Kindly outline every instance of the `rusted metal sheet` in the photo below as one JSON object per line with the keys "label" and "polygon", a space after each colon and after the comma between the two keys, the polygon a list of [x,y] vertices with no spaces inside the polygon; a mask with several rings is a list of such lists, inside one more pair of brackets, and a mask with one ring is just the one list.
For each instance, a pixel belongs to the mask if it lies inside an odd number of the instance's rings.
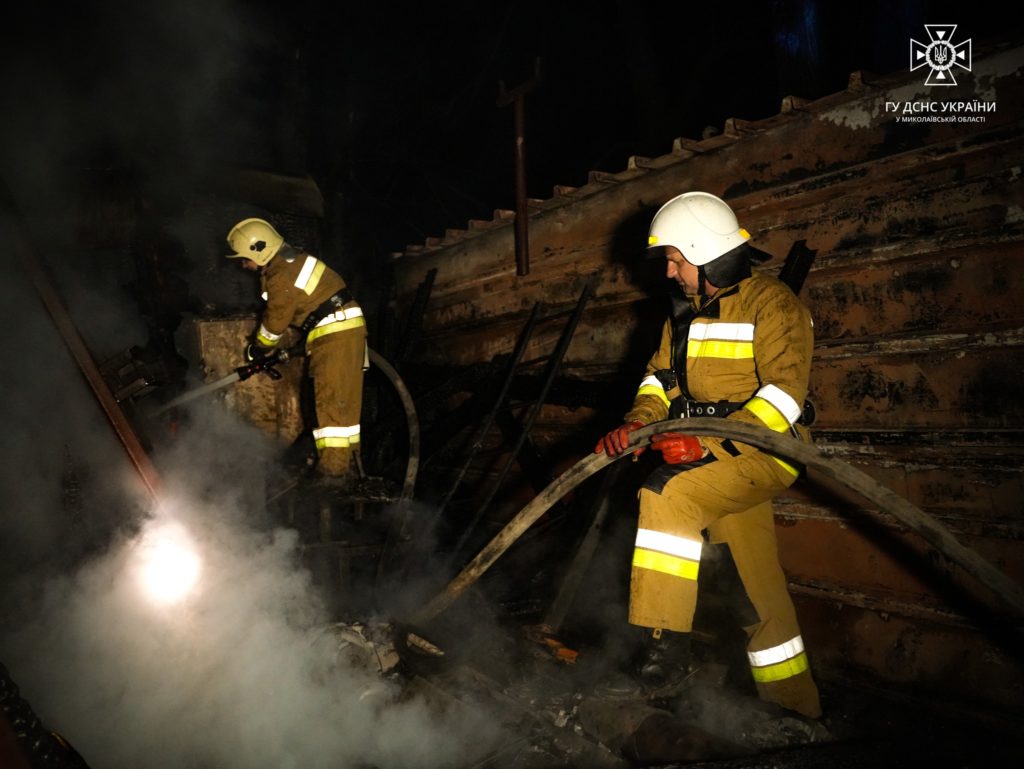
{"label": "rusted metal sheet", "polygon": [[[963,610],[965,593],[972,595],[984,605],[987,601],[984,592],[971,577],[949,567],[940,554],[929,548],[917,537],[888,520],[864,513],[816,518],[794,518],[784,513],[778,519],[777,532],[781,557],[788,576],[794,582],[817,585],[831,590],[863,592],[875,596],[881,604],[892,602],[890,610],[898,611],[900,605],[916,604],[955,613]],[[1018,544],[1011,540],[966,536],[961,533],[958,539],[998,566],[1015,580],[1024,581],[1024,569],[1015,555]]]}
{"label": "rusted metal sheet", "polygon": [[[850,463],[924,510],[937,517],[957,533],[981,536],[1003,536],[1010,539],[1021,539],[1024,531],[1024,447],[974,446],[960,435],[935,433],[920,436],[907,434],[902,446],[877,445],[878,436],[849,435],[851,443],[836,443],[833,434],[826,443],[818,435],[817,445],[827,453]],[[782,503],[825,506],[819,495],[815,497],[813,484],[801,482],[795,485],[782,498]],[[876,443],[857,443],[866,437]]]}
{"label": "rusted metal sheet", "polygon": [[[793,242],[803,239],[820,252],[819,267],[812,273],[811,284],[833,284],[833,274],[822,269],[846,265],[851,272],[869,265],[878,279],[890,268],[897,284],[910,292],[916,279],[939,288],[945,272],[948,282],[966,282],[975,276],[968,272],[959,280],[965,262],[955,250],[960,243],[996,242],[1024,231],[1024,191],[1010,165],[1024,163],[1024,140],[1007,147],[997,141],[985,150],[990,174],[966,178],[965,161],[957,154],[931,164],[940,166],[941,178],[933,179],[904,157],[884,170],[889,176],[865,170],[866,179],[837,178],[826,186],[793,185],[779,201],[764,193],[734,202],[747,227],[758,233],[758,245],[777,255],[775,270]],[[623,214],[617,200],[609,195],[601,208],[593,201],[582,201],[579,209],[556,211],[533,228],[544,261],[537,257],[529,280],[516,280],[496,256],[503,251],[499,232],[491,232],[485,255],[469,249],[473,243],[462,244],[439,269],[425,330],[447,333],[509,314],[520,314],[531,306],[530,298],[555,303],[572,301],[573,286],[594,271],[603,276],[598,295],[612,301],[635,300],[651,290],[654,273],[642,258],[643,232],[636,232],[631,247],[615,240],[615,233],[603,233],[600,225],[586,227],[587,220],[621,222]],[[924,274],[911,265],[882,265],[910,257],[925,259],[933,257]],[[894,185],[893,177],[923,173]],[[962,257],[973,257],[978,251],[967,249]],[[980,285],[992,285],[990,277]]]}
{"label": "rusted metal sheet", "polygon": [[[965,133],[980,133],[961,125],[923,123],[898,131],[895,115],[884,112],[884,101],[918,99],[928,92],[906,75],[865,94],[843,94],[816,102],[773,122],[771,129],[716,149],[704,141],[701,154],[679,157],[676,164],[608,188],[579,189],[572,200],[563,200],[531,221],[532,242],[543,248],[568,234],[575,243],[598,243],[621,230],[633,214],[656,205],[685,188],[705,189],[731,197],[745,220],[763,230],[769,223],[757,221],[761,208],[777,195],[788,201],[787,219],[801,210],[800,192],[832,189],[836,199],[843,179],[854,180],[872,172],[870,163],[887,157],[887,163],[910,152],[918,166],[932,158],[934,144],[947,148],[934,154],[952,151],[974,152],[972,145],[963,141]],[[510,275],[511,229],[490,231],[482,242],[466,241],[459,243],[465,257],[454,262],[443,240],[439,251],[421,254],[403,266],[413,274],[398,276],[403,285],[420,270],[444,263],[448,275],[441,278],[457,284],[469,276]],[[976,70],[977,82],[985,82],[985,92],[996,99],[999,109],[978,126],[991,133],[1009,125],[1011,135],[1019,118],[1020,84],[1016,74],[1021,67],[1020,48],[979,62],[987,71]],[[885,188],[902,181],[909,185],[921,169],[912,166],[894,172],[882,167]],[[965,98],[977,84],[967,80],[950,98]],[[888,198],[883,189],[874,184],[876,200]],[[953,182],[962,169],[951,171],[946,180]]]}
{"label": "rusted metal sheet", "polygon": [[1024,256],[1024,243],[1014,242],[964,246],[882,264],[871,264],[812,273],[802,295],[814,315],[816,341],[855,340],[870,337],[890,337],[898,335],[952,333],[968,327],[976,331],[1024,326],[1024,305],[1019,300],[1024,294],[1024,272],[1018,267]]}
{"label": "rusted metal sheet", "polygon": [[[645,361],[656,349],[660,309],[654,304],[646,314],[633,306],[617,306],[598,318],[592,313],[585,315],[567,352],[563,370],[566,374],[595,376],[612,372],[621,366],[624,353],[641,350]],[[510,353],[526,318],[518,315],[509,318],[506,322],[466,327],[457,333],[462,344],[452,347],[445,343],[447,335],[430,334],[423,339],[417,353],[418,361],[439,365],[469,365]],[[528,361],[547,355],[557,342],[560,327],[557,318],[543,322],[531,339],[524,357]]]}
{"label": "rusted metal sheet", "polygon": [[[793,242],[804,239],[819,255],[802,294],[816,320],[816,350],[810,390],[818,412],[815,436],[822,449],[852,462],[940,520],[1017,580],[1024,581],[1020,544],[1024,517],[1024,409],[1018,393],[1024,357],[1024,123],[1024,46],[1009,45],[976,52],[973,71],[941,98],[995,103],[982,122],[903,122],[885,105],[937,99],[915,74],[855,78],[847,91],[809,103],[800,101],[765,121],[733,121],[722,135],[706,141],[679,140],[669,156],[633,160],[621,174],[596,175],[585,185],[538,203],[530,222],[531,275],[516,278],[511,225],[498,223],[439,239],[399,260],[399,302],[412,295],[427,270],[438,269],[415,362],[469,367],[509,352],[530,308],[538,300],[553,308],[570,307],[585,277],[598,272],[602,280],[566,357],[565,377],[617,383],[624,399],[590,408],[546,407],[530,436],[556,463],[581,450],[623,413],[656,340],[665,309],[661,268],[641,259],[650,216],[664,201],[686,189],[702,189],[726,197],[760,246],[776,256],[767,269],[776,272]],[[801,484],[777,502],[776,510],[784,563],[799,594],[806,636],[823,673],[866,675],[965,701],[1021,706],[1021,676],[966,613],[974,587],[954,574],[920,540],[852,500]],[[546,355],[558,333],[555,325],[538,332],[526,357]],[[509,506],[527,493],[510,477]]]}
{"label": "rusted metal sheet", "polygon": [[883,342],[857,347],[838,348],[817,356],[812,375],[811,396],[818,411],[820,427],[895,429],[950,428],[974,429],[1015,427],[1024,423],[1024,406],[1019,397],[1018,377],[1024,369],[1024,347],[1015,334],[962,335],[914,338],[911,344]]}
{"label": "rusted metal sheet", "polygon": [[934,700],[953,710],[969,708],[973,718],[983,714],[1006,723],[1007,714],[1018,714],[1024,703],[1024,676],[1012,648],[988,642],[976,627],[947,621],[938,616],[932,620],[878,609],[856,594],[829,594],[792,588],[811,665],[818,676],[856,680],[862,685],[870,683],[922,699]]}

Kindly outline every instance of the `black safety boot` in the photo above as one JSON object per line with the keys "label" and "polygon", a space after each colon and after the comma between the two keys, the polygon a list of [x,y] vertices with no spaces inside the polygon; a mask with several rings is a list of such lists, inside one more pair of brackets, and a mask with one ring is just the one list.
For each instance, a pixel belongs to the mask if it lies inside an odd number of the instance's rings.
{"label": "black safety boot", "polygon": [[689,633],[682,633],[659,629],[653,629],[645,637],[637,664],[637,670],[641,681],[647,691],[669,690],[681,684],[690,672],[691,656],[691,637]]}

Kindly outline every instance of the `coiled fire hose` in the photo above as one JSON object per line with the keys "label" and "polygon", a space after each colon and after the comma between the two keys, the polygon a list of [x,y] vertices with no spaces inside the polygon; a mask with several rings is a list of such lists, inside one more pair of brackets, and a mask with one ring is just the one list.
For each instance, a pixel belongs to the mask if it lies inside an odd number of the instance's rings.
{"label": "coiled fire hose", "polygon": [[948,528],[900,496],[845,461],[826,456],[818,447],[766,428],[718,418],[691,418],[661,421],[630,433],[631,444],[621,456],[613,458],[604,453],[588,455],[552,482],[512,519],[443,590],[414,614],[410,621],[415,625],[426,623],[444,611],[470,586],[539,518],[554,504],[592,475],[649,443],[651,435],[668,432],[678,432],[729,439],[754,446],[779,457],[814,470],[855,492],[917,533],[929,544],[987,587],[1019,617],[1024,620],[1024,589],[999,569],[958,541]]}

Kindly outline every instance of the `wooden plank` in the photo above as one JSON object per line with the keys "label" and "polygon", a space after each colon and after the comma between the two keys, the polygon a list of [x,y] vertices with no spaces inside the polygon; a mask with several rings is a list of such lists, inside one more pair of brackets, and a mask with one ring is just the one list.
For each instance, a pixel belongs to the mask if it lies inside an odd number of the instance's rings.
{"label": "wooden plank", "polygon": [[894,263],[860,265],[848,268],[813,271],[802,294],[814,317],[816,341],[825,341],[911,334],[916,332],[932,334],[969,328],[975,330],[1024,326],[1024,304],[1019,300],[1024,294],[1024,242],[974,245],[942,252],[917,256]]}
{"label": "wooden plank", "polygon": [[965,628],[945,623],[930,623],[918,617],[908,618],[895,613],[858,607],[849,599],[832,601],[797,593],[794,597],[811,664],[817,675],[823,678],[836,677],[857,679],[883,688],[901,689],[923,699],[935,698],[951,708],[962,708],[974,717],[1006,718],[1008,714],[1019,714],[1024,706],[1024,670],[1014,650],[979,633],[976,628]]}
{"label": "wooden plank", "polygon": [[[1015,211],[1024,206],[1024,186],[1016,184],[1011,165],[1024,162],[1024,140],[973,144],[969,158],[962,153],[909,153],[889,163],[864,164],[863,174],[810,182],[733,201],[746,226],[758,234],[758,246],[783,255],[794,240],[805,239],[822,254],[814,279],[825,283],[829,266],[845,266],[850,270],[878,261],[888,261],[921,252],[915,243],[935,232],[956,232],[976,243],[980,234],[1004,231]],[[651,281],[652,271],[642,266],[642,233],[635,227],[635,261],[625,263],[614,253],[625,240],[608,226],[622,223],[623,213],[607,195],[602,206],[591,200],[592,218],[567,211],[550,221],[540,219],[531,230],[536,258],[531,277],[517,281],[505,258],[504,269],[481,264],[471,273],[457,273],[437,289],[438,329],[474,313],[475,322],[522,307],[524,293],[544,301],[569,301],[573,292],[560,289],[565,276],[599,271],[607,284],[628,286],[626,299],[639,297],[644,289],[657,288]],[[931,251],[947,252],[950,244],[930,237]],[[462,309],[447,309],[448,305],[462,305]]]}
{"label": "wooden plank", "polygon": [[[915,603],[963,613],[969,609],[979,610],[992,605],[985,591],[971,576],[951,567],[917,535],[868,514],[853,511],[832,519],[820,519],[779,517],[776,529],[781,560],[789,578],[800,582],[868,593],[879,598],[907,604]],[[1016,556],[1017,542],[987,537],[971,537],[961,534],[958,539],[990,561],[1013,579],[1024,583],[1024,568]]]}
{"label": "wooden plank", "polygon": [[933,428],[1004,428],[1024,424],[1024,402],[1019,396],[1018,380],[1024,368],[1024,347],[1011,339],[1001,341],[998,335],[966,336],[962,339],[913,339],[918,349],[906,351],[898,346],[875,345],[861,352],[850,346],[817,355],[812,374],[811,396],[818,413],[817,426],[821,429],[849,428],[904,429]]}
{"label": "wooden plank", "polygon": [[[952,441],[946,444],[897,447],[881,446],[841,446],[833,443],[823,447],[829,454],[849,462],[915,505],[940,518],[957,532],[984,533],[986,527],[1002,527],[1007,534],[1024,529],[1021,501],[1024,497],[1024,448],[982,448],[957,444]],[[809,515],[811,509],[829,510],[835,502],[815,492],[813,485],[802,481],[783,495],[784,504],[804,506],[800,514]]]}

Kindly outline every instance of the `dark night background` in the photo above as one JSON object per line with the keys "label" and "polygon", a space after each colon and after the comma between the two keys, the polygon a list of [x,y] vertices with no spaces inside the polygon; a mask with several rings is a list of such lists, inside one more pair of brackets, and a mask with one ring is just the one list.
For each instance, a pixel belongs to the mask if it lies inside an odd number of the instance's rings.
{"label": "dark night background", "polygon": [[[949,0],[841,3],[816,0],[658,4],[640,1],[351,4],[318,0],[113,0],[73,3],[36,0],[5,7],[0,67],[0,224],[13,203],[90,353],[100,362],[142,343],[171,359],[181,311],[199,308],[216,292],[257,306],[255,278],[221,257],[224,237],[248,201],[195,194],[220,174],[246,168],[313,177],[325,199],[322,258],[340,268],[363,306],[368,287],[386,298],[391,272],[404,266],[389,255],[514,205],[513,113],[497,104],[501,81],[511,88],[529,79],[539,56],[543,83],[525,98],[528,195],[548,199],[555,185],[582,186],[590,171],[622,171],[629,156],[667,155],[676,137],[698,139],[731,117],[756,121],[776,114],[785,95],[815,99],[844,89],[855,69],[882,74],[907,71],[910,39],[926,40],[925,24],[959,24],[955,39],[1022,38],[1005,7]],[[305,608],[309,592],[295,579],[290,549],[250,537],[251,512],[265,507],[266,469],[278,466],[277,447],[214,402],[160,453],[160,471],[182,487],[189,520],[210,525],[212,541],[234,543],[218,582],[243,590],[211,591],[210,618],[228,620],[199,654],[156,626],[130,621],[110,588],[116,562],[86,559],[143,516],[126,456],[19,263],[27,260],[0,226],[0,318],[8,364],[0,381],[0,496],[6,509],[0,517],[0,656],[40,714],[109,766],[260,766],[265,745],[293,737],[311,757],[295,764],[317,768],[334,755],[359,755],[359,766],[385,765],[366,743],[401,731],[355,721],[341,730],[333,720],[333,692],[359,692],[352,686],[318,686],[268,697],[251,680],[276,693],[289,688],[304,644],[279,617],[281,606]],[[446,730],[430,724],[394,746],[415,756]],[[238,742],[224,738],[234,724],[275,725]],[[230,658],[230,675],[210,686],[209,672]],[[165,273],[142,274],[154,252]],[[189,281],[171,282],[177,267]]]}
{"label": "dark night background", "polygon": [[554,185],[582,186],[589,170],[620,171],[630,155],[655,156],[669,152],[674,137],[700,138],[707,127],[720,128],[726,118],[760,119],[777,113],[786,94],[815,98],[843,89],[852,70],[888,73],[906,69],[910,37],[925,39],[924,23],[958,23],[957,39],[972,37],[976,46],[1006,27],[1005,15],[960,2],[880,2],[834,3],[806,0],[736,3],[550,2],[405,4],[386,2],[351,4],[302,0],[246,3],[230,0],[143,3],[115,0],[101,4],[24,3],[5,24],[3,137],[0,172],[22,206],[46,205],[47,195],[78,185],[75,175],[89,168],[130,168],[156,194],[187,188],[194,176],[229,165],[313,176],[324,194],[331,231],[343,233],[341,247],[363,265],[500,209],[514,209],[513,109],[496,105],[500,81],[513,88],[532,77],[535,58],[540,57],[543,82],[526,99],[528,195],[549,198]]}

